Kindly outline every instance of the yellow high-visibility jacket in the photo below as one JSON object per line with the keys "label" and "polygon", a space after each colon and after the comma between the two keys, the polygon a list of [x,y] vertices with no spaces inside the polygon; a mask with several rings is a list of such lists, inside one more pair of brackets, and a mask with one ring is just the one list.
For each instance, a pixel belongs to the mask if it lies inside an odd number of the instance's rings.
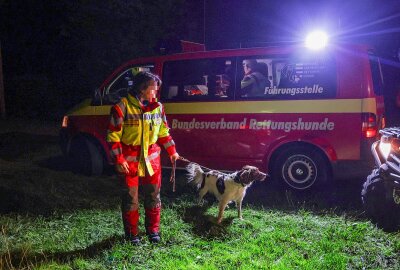
{"label": "yellow high-visibility jacket", "polygon": [[132,161],[125,159],[122,150],[122,144],[130,146],[141,146],[140,157],[138,157],[139,163],[138,172],[138,176],[144,176],[146,168],[149,174],[153,175],[154,171],[151,165],[150,161],[156,157],[154,153],[150,156],[148,155],[149,146],[156,143],[163,145],[170,156],[176,153],[175,144],[170,135],[164,110],[161,103],[152,103],[147,106],[142,106],[138,99],[129,94],[127,98],[122,98],[120,102],[116,104],[111,108],[110,117],[110,121],[107,133],[107,140],[111,145],[111,156],[115,162],[120,164],[126,161]]}

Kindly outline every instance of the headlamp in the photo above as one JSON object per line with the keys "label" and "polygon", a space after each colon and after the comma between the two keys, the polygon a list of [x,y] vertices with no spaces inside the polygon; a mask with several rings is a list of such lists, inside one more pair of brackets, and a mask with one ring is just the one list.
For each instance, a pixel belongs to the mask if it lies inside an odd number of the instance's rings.
{"label": "headlamp", "polygon": [[387,142],[381,141],[378,146],[381,153],[384,158],[387,159],[390,153],[392,147],[390,142]]}

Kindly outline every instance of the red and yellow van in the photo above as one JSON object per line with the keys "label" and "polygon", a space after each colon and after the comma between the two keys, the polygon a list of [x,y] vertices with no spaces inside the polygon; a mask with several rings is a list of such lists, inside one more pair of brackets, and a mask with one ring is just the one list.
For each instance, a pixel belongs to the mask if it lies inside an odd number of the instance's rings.
{"label": "red and yellow van", "polygon": [[[126,94],[135,73],[141,69],[157,73],[163,80],[159,98],[164,105],[171,131],[179,153],[184,157],[207,167],[220,170],[236,170],[247,164],[256,166],[270,173],[274,180],[283,181],[294,189],[306,189],[316,184],[323,184],[330,180],[338,165],[361,163],[370,156],[369,150],[372,141],[376,139],[377,131],[384,123],[384,106],[381,85],[382,81],[379,62],[366,45],[336,44],[317,51],[309,50],[299,45],[207,51],[200,47],[189,52],[131,60],[114,71],[96,91],[93,98],[86,100],[73,109],[64,117],[61,135],[63,150],[74,160],[81,170],[91,174],[100,174],[105,164],[109,163],[108,148],[105,139],[110,107]],[[252,72],[248,73],[250,64]]]}

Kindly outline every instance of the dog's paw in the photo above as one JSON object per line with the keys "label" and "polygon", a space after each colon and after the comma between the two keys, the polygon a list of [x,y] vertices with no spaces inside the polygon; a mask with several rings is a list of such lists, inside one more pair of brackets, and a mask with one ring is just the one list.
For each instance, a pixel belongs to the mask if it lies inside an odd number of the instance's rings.
{"label": "dog's paw", "polygon": [[217,220],[217,224],[221,224],[222,222],[222,218],[218,218]]}

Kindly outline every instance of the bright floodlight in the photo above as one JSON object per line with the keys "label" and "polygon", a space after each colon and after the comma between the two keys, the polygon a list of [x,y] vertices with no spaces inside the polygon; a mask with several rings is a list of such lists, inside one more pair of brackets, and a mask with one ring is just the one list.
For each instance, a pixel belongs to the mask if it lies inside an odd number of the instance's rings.
{"label": "bright floodlight", "polygon": [[317,50],[323,48],[327,45],[328,39],[328,38],[327,34],[321,31],[313,31],[315,32],[311,32],[307,37],[305,42],[305,46],[311,49]]}

